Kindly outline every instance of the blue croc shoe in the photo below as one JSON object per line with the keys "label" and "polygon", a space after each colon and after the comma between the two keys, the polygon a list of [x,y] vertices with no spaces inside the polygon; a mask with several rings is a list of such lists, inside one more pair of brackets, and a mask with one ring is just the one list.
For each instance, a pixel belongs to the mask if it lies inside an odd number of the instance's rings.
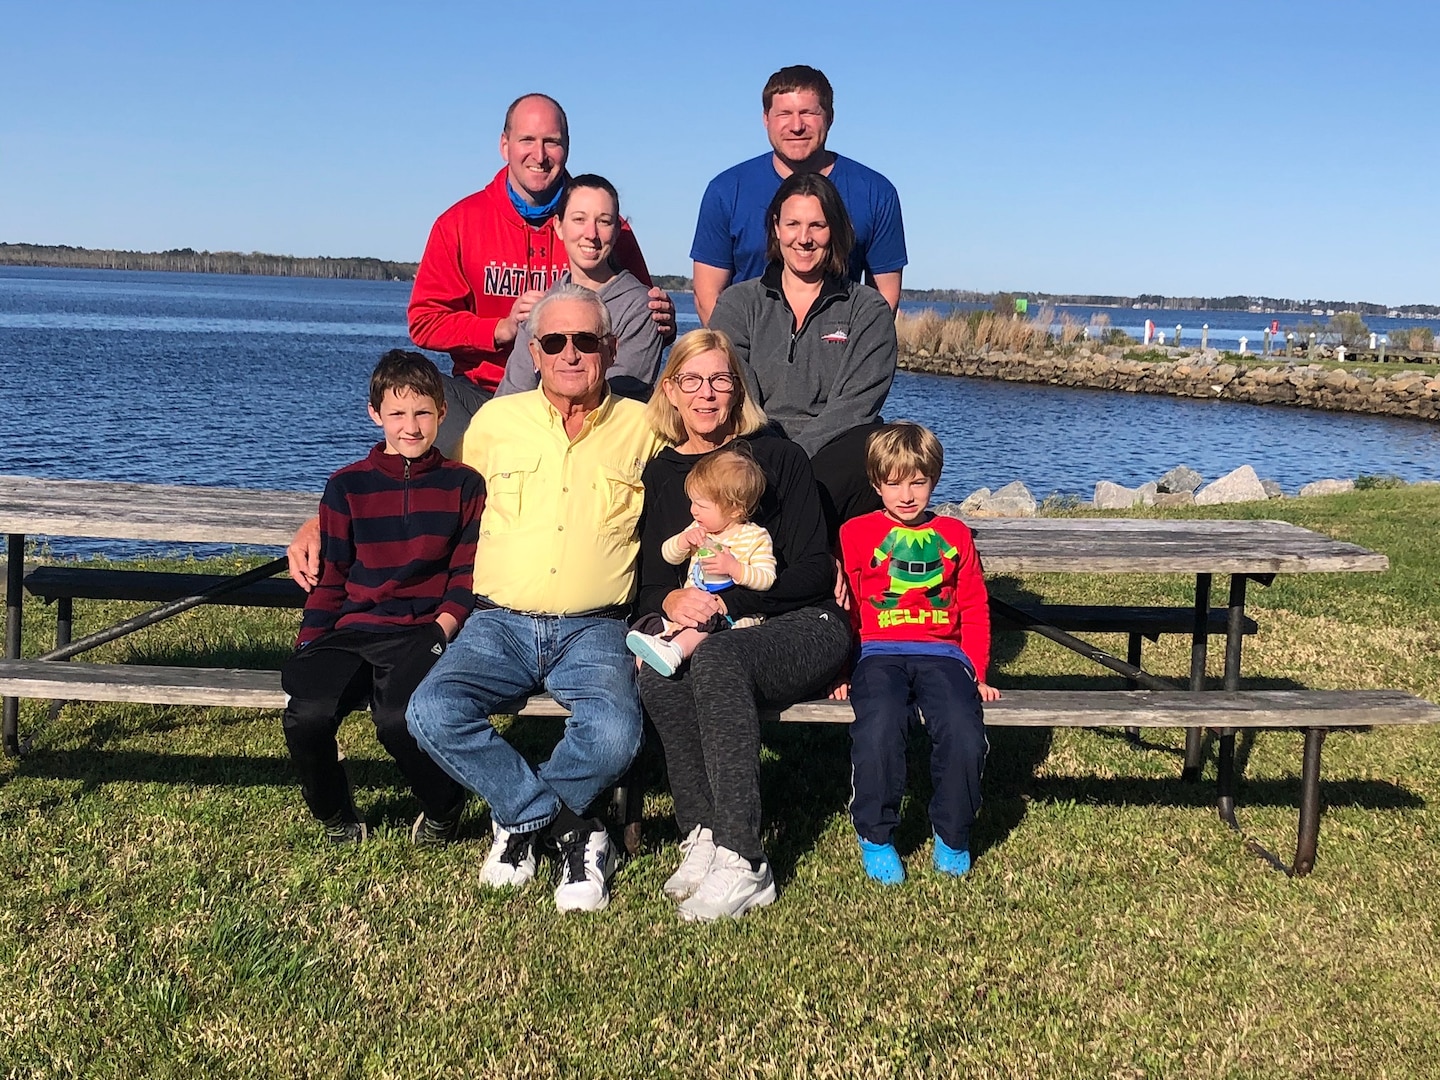
{"label": "blue croc shoe", "polygon": [[884,885],[896,885],[903,882],[905,875],[903,865],[895,848],[892,843],[878,844],[859,838],[863,867],[868,877]]}
{"label": "blue croc shoe", "polygon": [[956,877],[964,876],[971,867],[971,858],[969,850],[958,850],[950,847],[936,834],[934,838],[933,863],[936,870],[940,873]]}

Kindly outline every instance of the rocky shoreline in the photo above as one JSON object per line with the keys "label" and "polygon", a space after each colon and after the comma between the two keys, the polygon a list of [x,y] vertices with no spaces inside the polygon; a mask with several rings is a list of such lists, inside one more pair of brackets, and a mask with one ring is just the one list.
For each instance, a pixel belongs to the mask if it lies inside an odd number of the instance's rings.
{"label": "rocky shoreline", "polygon": [[1165,355],[1167,360],[1127,358],[1125,348],[1078,345],[1027,352],[990,351],[976,355],[932,354],[926,351],[900,355],[899,368],[910,371],[1075,387],[1265,404],[1279,404],[1329,410],[1433,420],[1440,418],[1440,375],[1408,370],[1377,376],[1362,368],[1350,370],[1270,359],[1253,363],[1235,363],[1233,354],[1177,348],[1147,349],[1147,356]]}
{"label": "rocky shoreline", "polygon": [[[1275,481],[1261,478],[1248,463],[1208,483],[1199,473],[1185,465],[1175,467],[1156,480],[1131,488],[1105,480],[1096,483],[1092,500],[1082,500],[1069,496],[1052,495],[1039,502],[1019,479],[994,491],[982,487],[958,503],[943,503],[935,508],[938,513],[967,518],[1006,517],[1033,517],[1052,509],[1127,509],[1139,506],[1171,507],[1215,505],[1273,500],[1287,497]],[[1357,490],[1357,480],[1330,478],[1310,482],[1300,488],[1297,496],[1304,498],[1339,494]],[[1393,476],[1361,477],[1364,487],[1432,486],[1440,481],[1421,481],[1409,486]]]}

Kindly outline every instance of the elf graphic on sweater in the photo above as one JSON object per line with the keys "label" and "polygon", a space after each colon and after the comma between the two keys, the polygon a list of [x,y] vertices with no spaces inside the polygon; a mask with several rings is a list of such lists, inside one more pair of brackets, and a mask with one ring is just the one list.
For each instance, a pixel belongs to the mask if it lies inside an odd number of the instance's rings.
{"label": "elf graphic on sweater", "polygon": [[879,567],[889,558],[890,585],[883,594],[869,599],[878,608],[894,608],[906,593],[918,589],[924,589],[926,597],[934,608],[947,608],[951,602],[945,591],[944,559],[956,559],[958,550],[932,528],[916,529],[898,525],[891,529],[875,550],[871,560],[871,567]]}

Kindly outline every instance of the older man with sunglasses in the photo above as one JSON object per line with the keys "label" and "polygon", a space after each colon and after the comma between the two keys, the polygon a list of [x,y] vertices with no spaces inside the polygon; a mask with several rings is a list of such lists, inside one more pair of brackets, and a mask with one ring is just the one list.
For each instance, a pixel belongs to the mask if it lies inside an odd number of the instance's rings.
{"label": "older man with sunglasses", "polygon": [[[634,592],[643,468],[662,445],[645,420],[644,406],[609,391],[604,377],[615,355],[607,310],[593,290],[564,284],[538,300],[530,315],[530,353],[540,373],[540,389],[491,400],[478,411],[465,436],[461,459],[484,475],[487,490],[475,565],[476,610],[412,697],[408,713],[410,731],[433,760],[453,778],[488,801],[495,837],[480,877],[495,887],[523,885],[535,876],[538,849],[558,848],[561,870],[555,900],[561,911],[605,908],[616,855],[603,824],[587,816],[594,801],[623,774],[640,746],[642,721],[624,619]],[[535,768],[491,726],[489,716],[504,713],[543,689],[571,710],[563,738],[545,763]]]}

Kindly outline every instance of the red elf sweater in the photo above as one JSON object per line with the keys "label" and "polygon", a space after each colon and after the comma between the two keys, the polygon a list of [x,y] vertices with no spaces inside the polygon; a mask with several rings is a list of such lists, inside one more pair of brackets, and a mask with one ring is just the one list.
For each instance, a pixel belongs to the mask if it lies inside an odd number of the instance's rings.
{"label": "red elf sweater", "polygon": [[853,596],[852,619],[863,645],[870,643],[950,644],[959,648],[974,666],[977,681],[985,682],[990,655],[990,617],[981,564],[969,529],[957,519],[935,515],[912,527],[901,525],[880,510],[845,522],[840,529],[842,564]]}

